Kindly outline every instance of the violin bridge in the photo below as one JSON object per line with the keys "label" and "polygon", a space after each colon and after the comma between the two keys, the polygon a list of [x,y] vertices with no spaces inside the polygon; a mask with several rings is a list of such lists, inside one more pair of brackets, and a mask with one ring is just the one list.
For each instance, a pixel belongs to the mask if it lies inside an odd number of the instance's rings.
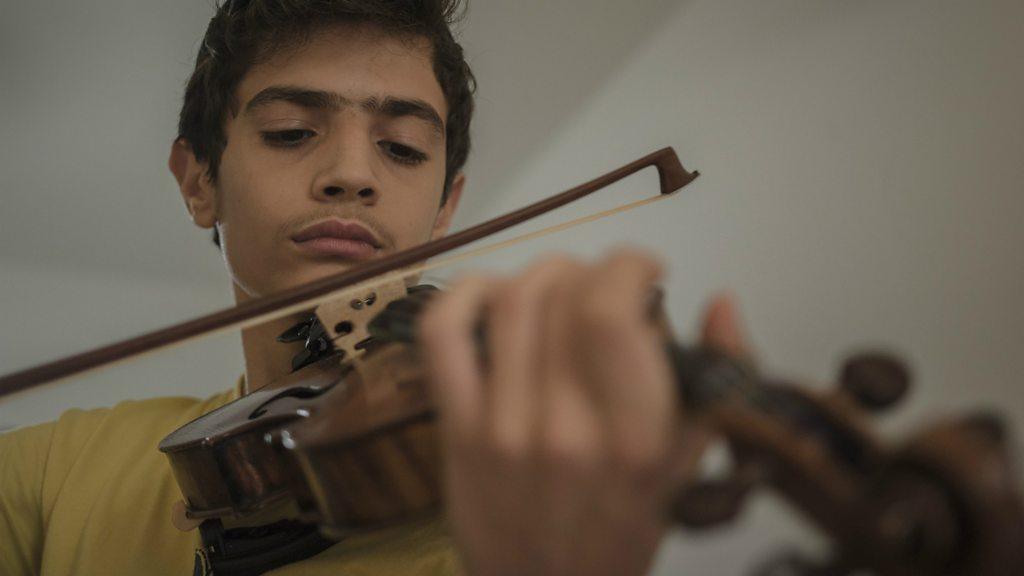
{"label": "violin bridge", "polygon": [[368,330],[368,323],[391,302],[405,297],[407,293],[406,284],[403,278],[371,287],[358,287],[344,292],[342,296],[321,305],[314,312],[324,327],[336,349],[345,351],[344,359],[348,360],[360,357],[371,337]]}

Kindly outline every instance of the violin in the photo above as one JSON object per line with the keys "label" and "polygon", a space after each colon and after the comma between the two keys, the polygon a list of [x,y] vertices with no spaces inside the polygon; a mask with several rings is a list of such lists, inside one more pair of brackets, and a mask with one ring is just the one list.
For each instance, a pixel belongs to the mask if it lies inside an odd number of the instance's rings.
{"label": "violin", "polygon": [[[704,419],[725,439],[735,464],[729,478],[694,482],[681,487],[666,516],[684,526],[702,529],[735,518],[747,496],[758,486],[770,486],[810,517],[835,543],[833,570],[864,570],[883,575],[967,574],[981,576],[1020,573],[1024,568],[1024,511],[1007,454],[1005,433],[995,416],[975,415],[934,424],[898,446],[886,445],[869,430],[868,416],[894,406],[909,390],[909,372],[900,360],[883,352],[853,355],[843,365],[835,392],[816,396],[805,387],[760,376],[749,363],[709,348],[692,348],[667,340],[665,348],[675,372],[681,412]],[[324,330],[314,320],[287,337],[308,334],[308,351],[322,351],[317,359],[301,353],[302,367],[291,375],[202,417],[167,436],[159,446],[168,457],[193,519],[244,517],[287,503],[303,522],[319,526],[321,533],[333,539],[429,513],[441,505],[441,467],[435,416],[415,341],[415,317],[437,290],[420,285],[382,308],[368,323],[361,357],[344,363],[346,351],[323,347]],[[379,295],[372,293],[352,305],[380,305]]]}
{"label": "violin", "polygon": [[[349,270],[340,275],[132,340],[0,378],[1,395],[230,325],[251,323],[318,304],[312,317],[281,335],[282,342],[305,341],[305,350],[293,359],[293,372],[172,432],[160,443],[184,497],[183,518],[199,525],[211,556],[227,543],[225,527],[242,526],[271,532],[280,548],[315,551],[355,531],[387,525],[436,511],[441,505],[441,458],[436,419],[416,341],[416,317],[437,291],[428,286],[407,287],[407,278],[422,270],[421,261],[564,204],[652,165],[659,170],[662,197],[678,190],[699,176],[684,169],[672,149],[664,149],[569,191],[465,231]],[[680,487],[665,515],[671,521],[696,530],[735,519],[753,490],[766,486],[783,496],[831,538],[833,555],[820,567],[795,558],[776,568],[799,574],[845,574],[864,569],[884,576],[942,574],[991,576],[1024,573],[1024,507],[1007,447],[1007,433],[994,415],[972,415],[937,422],[899,443],[885,442],[872,431],[870,416],[898,404],[910,388],[910,373],[902,361],[881,351],[852,356],[842,365],[835,389],[823,395],[797,383],[765,377],[748,362],[713,349],[680,344],[666,334],[663,346],[674,372],[680,416],[701,419],[724,440],[734,465],[727,478],[690,480]],[[262,524],[264,517],[291,517],[290,524]]]}

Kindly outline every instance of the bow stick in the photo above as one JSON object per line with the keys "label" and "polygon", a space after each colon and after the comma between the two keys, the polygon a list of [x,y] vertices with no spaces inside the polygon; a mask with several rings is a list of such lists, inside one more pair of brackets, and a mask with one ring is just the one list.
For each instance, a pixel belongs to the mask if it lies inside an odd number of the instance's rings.
{"label": "bow stick", "polygon": [[[448,236],[401,251],[388,257],[370,261],[335,275],[145,334],[0,377],[0,397],[81,374],[200,337],[236,328],[241,329],[312,307],[364,286],[371,281],[390,280],[415,274],[465,258],[475,256],[634,208],[665,198],[684,187],[700,175],[697,171],[689,172],[682,165],[673,149],[668,146],[576,187]],[[453,258],[427,264],[427,260],[541,215],[578,200],[650,166],[654,166],[659,173],[660,195],[647,198],[481,248]]]}

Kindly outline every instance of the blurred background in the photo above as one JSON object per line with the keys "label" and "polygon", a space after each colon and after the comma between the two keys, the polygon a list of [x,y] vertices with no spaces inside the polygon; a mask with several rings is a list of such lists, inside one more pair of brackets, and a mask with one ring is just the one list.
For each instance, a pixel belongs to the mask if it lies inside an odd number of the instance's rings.
{"label": "blurred background", "polygon": [[[846,353],[881,345],[910,359],[916,385],[905,406],[881,421],[894,439],[932,416],[979,408],[997,408],[1021,432],[1024,422],[1024,308],[1019,299],[1024,292],[1024,3],[1014,0],[795,1],[670,0],[474,0],[460,35],[480,84],[468,189],[455,227],[463,227],[567,188],[663,146],[674,146],[686,167],[704,174],[675,198],[460,267],[512,271],[552,249],[590,259],[624,242],[656,251],[669,267],[666,305],[682,338],[693,338],[703,304],[716,290],[736,294],[761,363],[769,372],[828,387]],[[1,1],[0,45],[0,373],[8,372],[229,306],[232,301],[223,262],[207,234],[191,226],[166,163],[184,85],[213,6],[210,0]],[[89,408],[158,395],[207,396],[233,385],[243,367],[237,334],[213,337],[93,375],[0,400],[0,429],[50,420],[71,407]],[[742,574],[784,545],[814,552],[822,543],[794,512],[772,497],[759,497],[736,526],[706,534],[672,533],[653,572]],[[546,221],[553,222],[657,192],[655,176],[644,173]]]}

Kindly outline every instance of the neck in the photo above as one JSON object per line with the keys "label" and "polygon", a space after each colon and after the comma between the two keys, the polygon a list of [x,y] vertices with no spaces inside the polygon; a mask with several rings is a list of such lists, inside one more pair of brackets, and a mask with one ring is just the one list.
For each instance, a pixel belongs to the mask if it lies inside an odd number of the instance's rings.
{"label": "neck", "polygon": [[[243,353],[245,364],[245,374],[246,394],[264,386],[291,373],[291,362],[293,357],[303,350],[303,342],[286,344],[276,341],[279,335],[297,323],[308,318],[313,311],[309,311],[286,316],[244,329],[241,333]],[[235,285],[234,290],[236,303],[240,304],[254,298]]]}

